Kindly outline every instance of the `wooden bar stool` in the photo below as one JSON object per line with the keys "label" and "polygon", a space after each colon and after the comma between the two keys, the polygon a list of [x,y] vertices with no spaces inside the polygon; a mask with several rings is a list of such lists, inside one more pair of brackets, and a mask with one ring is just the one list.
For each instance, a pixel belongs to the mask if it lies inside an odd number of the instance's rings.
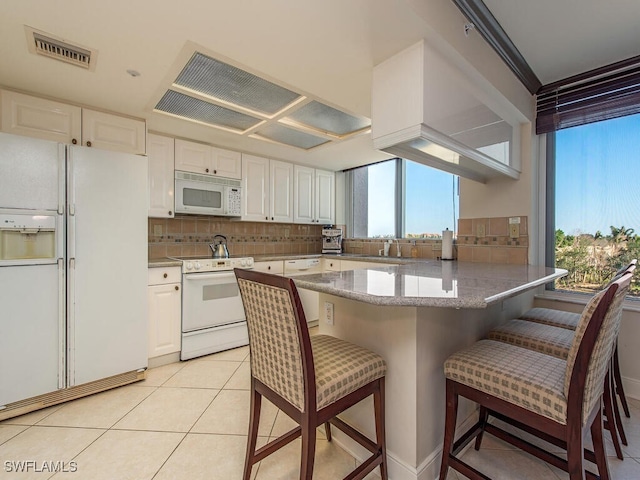
{"label": "wooden bar stool", "polygon": [[[476,437],[476,448],[480,447],[481,435],[486,431],[568,472],[571,480],[599,477],[584,470],[583,456],[597,464],[601,479],[610,479],[602,434],[602,399],[604,382],[620,322],[620,311],[632,277],[629,272],[593,297],[582,313],[570,352],[566,360],[506,343],[490,340],[482,340],[448,358],[445,363],[446,391],[446,414],[443,453],[439,479],[446,480],[449,466],[473,480],[488,480],[486,476],[457,457],[461,450]],[[488,415],[492,415],[567,450],[566,460],[487,422]],[[480,421],[454,441],[458,401],[460,395],[480,404]],[[587,430],[591,431],[594,448],[593,452],[585,452],[583,442]]]}
{"label": "wooden bar stool", "polygon": [[[575,330],[580,318],[580,313],[569,312],[555,309],[537,307],[529,310],[520,316],[520,319],[567,329],[571,330]],[[630,419],[630,412],[622,381],[619,363],[618,347],[616,342],[613,358],[612,373],[615,392],[619,398],[623,408],[626,417]],[[628,270],[633,271],[637,263],[637,259],[633,259],[628,265],[623,267],[617,271],[613,278],[612,282]],[[615,405],[616,410],[618,410],[616,403]],[[621,422],[618,423],[621,427]]]}
{"label": "wooden bar stool", "polygon": [[[362,479],[379,465],[382,480],[388,479],[385,442],[384,385],[386,366],[384,359],[375,353],[345,341],[326,335],[310,336],[302,305],[294,282],[286,277],[237,269],[235,271],[246,314],[249,334],[251,374],[251,413],[243,480],[249,480],[253,465],[297,438],[302,436],[300,479],[311,480],[313,473],[317,426],[325,424],[327,440],[331,441],[330,424],[338,428],[373,454],[345,478],[351,480]],[[262,396],[264,396],[297,423],[297,427],[257,450],[256,445]],[[376,435],[374,442],[335,416],[336,415],[373,394]]]}

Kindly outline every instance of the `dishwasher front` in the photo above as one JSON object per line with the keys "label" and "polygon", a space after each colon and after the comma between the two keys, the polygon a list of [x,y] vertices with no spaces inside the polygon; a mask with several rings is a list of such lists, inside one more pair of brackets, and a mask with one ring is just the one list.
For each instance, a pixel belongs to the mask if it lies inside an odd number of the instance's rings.
{"label": "dishwasher front", "polygon": [[[308,258],[306,259],[301,259],[285,260],[284,265],[284,276],[290,277],[323,272],[320,258]],[[319,292],[303,289],[298,289],[299,294],[308,324],[313,325],[317,324],[319,317]]]}

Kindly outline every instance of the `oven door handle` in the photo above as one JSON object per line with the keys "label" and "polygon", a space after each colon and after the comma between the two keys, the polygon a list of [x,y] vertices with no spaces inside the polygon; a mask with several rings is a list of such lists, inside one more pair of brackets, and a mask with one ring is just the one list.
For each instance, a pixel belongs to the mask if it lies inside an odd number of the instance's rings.
{"label": "oven door handle", "polygon": [[198,281],[216,279],[220,279],[226,276],[232,277],[235,281],[235,274],[232,272],[217,272],[215,273],[191,273],[183,275],[183,279],[191,281]]}

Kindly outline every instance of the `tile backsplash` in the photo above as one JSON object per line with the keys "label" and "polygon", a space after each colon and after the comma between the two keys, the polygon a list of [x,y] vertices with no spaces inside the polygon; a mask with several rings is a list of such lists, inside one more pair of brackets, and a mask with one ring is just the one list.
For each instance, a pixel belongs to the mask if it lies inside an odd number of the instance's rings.
{"label": "tile backsplash", "polygon": [[[221,217],[185,215],[170,219],[148,218],[149,258],[158,258],[172,256],[198,256],[207,257],[211,255],[209,245],[216,234],[225,235],[230,255],[311,254],[320,254],[322,249],[321,225],[312,225],[254,222],[242,222]],[[471,219],[460,219],[453,251],[454,257],[461,261],[493,263],[527,264],[528,260],[529,237],[527,217],[521,215],[517,230],[512,238],[510,231],[509,217],[502,217]],[[355,239],[345,238],[343,242],[343,252],[377,256],[383,245],[383,239]],[[417,258],[438,259],[442,253],[441,239],[415,239],[415,253]],[[402,257],[412,257],[413,239],[400,239],[390,247],[390,257],[396,257],[399,243]],[[345,225],[337,225],[344,230]]]}
{"label": "tile backsplash", "polygon": [[255,222],[242,222],[221,217],[183,215],[170,219],[148,218],[148,226],[149,258],[158,258],[172,256],[200,256],[207,257],[211,255],[209,247],[214,235],[219,234],[226,236],[228,249],[232,256],[247,255],[292,254],[319,254],[322,248],[321,225],[310,225]]}
{"label": "tile backsplash", "polygon": [[[458,228],[454,242],[453,255],[459,261],[486,263],[494,263],[527,264],[529,243],[527,216],[519,216],[520,222],[513,238],[510,233],[509,217],[502,217],[471,219],[459,219]],[[376,256],[383,247],[384,239],[345,239],[343,243],[343,250],[347,253],[370,255]],[[417,258],[438,259],[442,256],[442,239],[427,239],[415,239],[415,253]],[[400,239],[397,244],[395,240],[390,249],[389,255],[393,258],[397,256],[398,243],[403,257],[411,257],[414,239]]]}
{"label": "tile backsplash", "polygon": [[515,217],[502,217],[467,219],[460,219],[458,223],[457,242],[458,260],[485,263],[528,264],[529,239],[528,228],[528,218],[524,216],[516,217],[520,222],[511,236],[509,219]]}

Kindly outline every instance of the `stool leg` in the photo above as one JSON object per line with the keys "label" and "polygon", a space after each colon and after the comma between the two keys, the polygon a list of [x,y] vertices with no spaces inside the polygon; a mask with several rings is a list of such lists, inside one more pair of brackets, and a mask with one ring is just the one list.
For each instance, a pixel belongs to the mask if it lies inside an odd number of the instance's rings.
{"label": "stool leg", "polygon": [[615,393],[615,388],[614,379],[612,374],[610,374],[609,377],[610,395],[612,406],[613,413],[615,424],[620,440],[623,445],[627,446],[628,444],[625,431],[622,422],[621,418],[620,411]]}
{"label": "stool leg", "polygon": [[300,480],[312,480],[315,456],[316,440],[316,423],[309,418],[308,412],[303,419],[301,427],[302,443],[301,463],[300,474]]}
{"label": "stool leg", "polygon": [[620,369],[619,363],[618,348],[617,341],[616,343],[613,358],[613,369],[614,379],[615,391],[619,397],[626,417],[630,419],[630,413],[626,397],[623,386]]}
{"label": "stool leg", "polygon": [[591,426],[591,432],[595,456],[599,474],[601,480],[610,480],[610,471],[609,473],[607,458],[604,445],[603,435],[603,431],[602,408],[600,408],[592,425]]}
{"label": "stool leg", "polygon": [[617,458],[621,460],[624,458],[622,452],[619,439],[613,412],[611,384],[609,371],[605,378],[604,392],[603,395],[604,412],[606,417],[606,422],[605,427],[609,430],[615,449]]}
{"label": "stool leg", "polygon": [[454,440],[456,422],[458,405],[458,396],[454,389],[456,389],[452,381],[448,379],[446,381],[446,405],[445,428],[441,465],[439,477],[439,480],[446,480],[449,466],[449,458],[451,454]]}
{"label": "stool leg", "polygon": [[250,480],[252,467],[254,463],[254,457],[257,438],[260,415],[262,396],[256,391],[252,387],[251,396],[250,416],[249,425],[249,429],[246,454],[245,459],[245,464],[243,476],[243,480]]}
{"label": "stool leg", "polygon": [[480,433],[477,435],[474,448],[478,451],[480,448],[485,428],[488,418],[488,410],[485,406],[480,406],[479,415],[479,421],[481,429]]}
{"label": "stool leg", "polygon": [[327,440],[327,441],[331,442],[332,438],[331,433],[331,429],[330,424],[329,422],[325,422],[324,427],[325,425],[325,432]]}
{"label": "stool leg", "polygon": [[374,404],[376,433],[376,440],[382,456],[382,460],[380,466],[381,480],[388,480],[388,475],[386,449],[385,416],[385,378],[383,377],[378,380],[378,390],[374,392]]}

